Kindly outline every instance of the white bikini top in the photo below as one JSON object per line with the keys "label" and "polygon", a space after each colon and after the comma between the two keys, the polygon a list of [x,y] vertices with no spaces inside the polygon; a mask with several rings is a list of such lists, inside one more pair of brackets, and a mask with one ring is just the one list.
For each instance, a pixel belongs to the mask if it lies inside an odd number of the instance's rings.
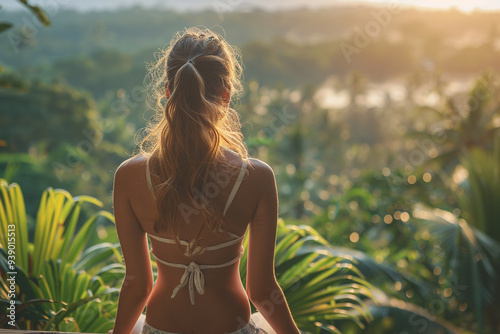
{"label": "white bikini top", "polygon": [[[191,304],[194,304],[194,290],[195,286],[199,294],[203,294],[205,278],[202,269],[210,269],[226,267],[236,263],[242,256],[244,250],[242,246],[240,253],[233,259],[223,264],[207,265],[200,265],[193,261],[187,265],[167,262],[158,258],[152,250],[153,255],[156,261],[171,267],[184,268],[185,270],[179,284],[172,293],[171,298],[175,297],[179,290],[187,284],[188,286]],[[208,246],[203,249],[196,247],[193,250],[193,244],[183,240],[179,240],[180,244],[187,246],[184,255],[188,256],[199,255],[206,251],[210,251],[219,249],[234,245],[238,243],[244,238],[228,231],[227,233],[235,238],[219,244]],[[241,184],[245,174],[249,174],[246,168],[247,162],[243,161],[242,167],[226,203],[223,215],[225,215],[233,200]],[[146,177],[149,188],[154,196],[154,190],[149,169],[149,157],[146,162]],[[173,244],[177,244],[174,239],[165,238],[148,233],[149,237],[164,243]]]}

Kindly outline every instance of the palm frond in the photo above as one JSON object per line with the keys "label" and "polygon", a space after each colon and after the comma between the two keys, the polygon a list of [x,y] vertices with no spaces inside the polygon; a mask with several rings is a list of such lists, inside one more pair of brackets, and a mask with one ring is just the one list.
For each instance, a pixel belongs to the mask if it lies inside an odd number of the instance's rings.
{"label": "palm frond", "polygon": [[458,218],[450,212],[439,209],[434,209],[417,205],[412,215],[421,221],[428,229],[445,253],[447,260],[446,266],[451,270],[454,294],[458,300],[466,302],[473,307],[478,323],[482,326],[485,306],[492,304],[498,289],[497,283],[500,279],[500,244],[474,227],[469,224],[462,218]]}

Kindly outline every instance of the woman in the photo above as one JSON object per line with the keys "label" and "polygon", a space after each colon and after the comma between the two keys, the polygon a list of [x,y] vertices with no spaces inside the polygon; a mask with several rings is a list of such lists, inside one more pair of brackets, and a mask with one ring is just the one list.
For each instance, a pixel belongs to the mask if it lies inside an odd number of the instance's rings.
{"label": "woman", "polygon": [[[276,281],[274,271],[274,252],[278,213],[278,203],[274,172],[266,163],[249,157],[244,143],[238,114],[229,107],[230,100],[241,92],[240,76],[241,70],[235,49],[229,46],[221,37],[209,30],[187,29],[175,38],[150,69],[151,86],[159,117],[142,143],[140,154],[124,162],[116,171],[113,196],[117,231],[126,267],[126,274],[120,293],[116,321],[113,330],[115,334],[130,333],[135,325],[142,327],[142,333],[270,333],[289,334],[300,333],[293,320],[282,291]],[[247,281],[246,292],[239,277],[239,260],[242,254],[242,240],[249,229]],[[150,237],[152,252],[157,260],[158,276],[154,285],[146,234]],[[144,324],[137,320],[147,302],[147,309]],[[251,316],[249,298],[260,312]],[[258,324],[259,315],[265,324]]]}

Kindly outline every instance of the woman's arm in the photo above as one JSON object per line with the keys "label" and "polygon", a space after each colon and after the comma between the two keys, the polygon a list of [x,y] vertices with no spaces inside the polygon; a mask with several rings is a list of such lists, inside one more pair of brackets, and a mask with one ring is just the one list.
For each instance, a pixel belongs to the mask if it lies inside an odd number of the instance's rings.
{"label": "woman's arm", "polygon": [[296,334],[300,333],[293,319],[283,293],[275,278],[274,265],[274,260],[278,212],[278,198],[275,178],[273,170],[267,164],[260,162],[257,167],[259,188],[261,196],[249,228],[249,235],[246,289],[250,299],[275,331],[279,334]]}
{"label": "woman's arm", "polygon": [[137,169],[131,164],[130,165],[122,164],[118,169],[115,175],[113,195],[113,205],[117,232],[123,255],[126,268],[126,274],[120,292],[116,318],[113,330],[113,334],[129,334],[132,330],[144,308],[146,304],[154,284],[148,245],[146,234],[134,213],[129,201],[129,196],[131,181],[134,173],[137,173]]}

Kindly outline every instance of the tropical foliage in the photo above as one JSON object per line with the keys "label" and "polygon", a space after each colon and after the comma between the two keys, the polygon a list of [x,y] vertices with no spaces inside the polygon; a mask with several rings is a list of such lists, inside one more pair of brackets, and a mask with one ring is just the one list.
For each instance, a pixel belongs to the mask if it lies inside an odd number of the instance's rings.
{"label": "tropical foliage", "polygon": [[[342,254],[334,255],[327,251],[331,247],[327,241],[313,229],[308,226],[285,225],[285,221],[281,220],[278,223],[278,233],[275,254],[275,270],[278,282],[284,292],[293,316],[299,327],[312,333],[319,333],[321,329],[336,333],[340,331],[333,325],[339,320],[346,320],[353,321],[361,328],[365,328],[364,323],[369,322],[372,318],[365,301],[375,299],[374,295],[375,289],[360,273],[351,257]],[[242,282],[245,284],[247,257],[246,251],[240,262],[240,271]],[[247,246],[248,238],[245,238],[243,245]],[[353,312],[359,315],[355,317]]]}
{"label": "tropical foliage", "polygon": [[[0,327],[8,327],[8,307],[11,299],[16,301],[16,325],[17,329],[58,330],[88,332],[102,332],[112,328],[116,305],[115,301],[117,289],[112,287],[124,273],[124,267],[116,244],[105,243],[86,249],[87,241],[100,219],[114,219],[110,212],[102,211],[93,214],[77,229],[78,224],[81,223],[81,208],[86,203],[101,206],[101,202],[91,197],[83,196],[73,198],[68,192],[60,189],[48,189],[43,193],[35,220],[31,222],[25,211],[24,199],[19,185],[14,183],[9,185],[4,179],[0,179],[0,227],[2,232],[0,236],[1,296],[1,311]],[[12,291],[9,277],[15,277],[15,298],[11,298]]]}

